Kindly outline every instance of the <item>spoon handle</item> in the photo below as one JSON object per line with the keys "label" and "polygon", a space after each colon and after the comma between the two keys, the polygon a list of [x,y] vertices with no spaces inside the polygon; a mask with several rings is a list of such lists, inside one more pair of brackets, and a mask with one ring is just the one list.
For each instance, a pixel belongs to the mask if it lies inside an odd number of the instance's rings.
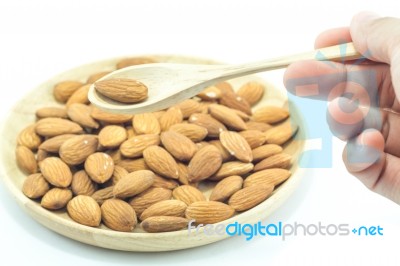
{"label": "spoon handle", "polygon": [[293,55],[280,57],[253,63],[232,66],[224,69],[226,71],[223,76],[224,78],[228,77],[231,78],[244,75],[251,74],[258,72],[278,69],[286,67],[292,63],[304,60],[332,61],[337,61],[341,62],[346,61],[360,59],[365,58],[358,52],[357,52],[352,42],[338,45],[322,48],[312,51]]}

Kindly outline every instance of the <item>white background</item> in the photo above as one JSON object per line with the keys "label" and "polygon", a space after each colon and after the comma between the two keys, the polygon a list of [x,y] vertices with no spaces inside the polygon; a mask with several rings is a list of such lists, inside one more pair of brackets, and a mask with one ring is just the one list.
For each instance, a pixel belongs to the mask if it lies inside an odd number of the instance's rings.
{"label": "white background", "polygon": [[[4,118],[8,110],[28,91],[53,75],[78,65],[105,58],[130,54],[163,53],[202,56],[232,63],[245,62],[312,49],[315,36],[326,28],[348,25],[352,15],[362,10],[373,10],[383,15],[400,16],[400,9],[398,1],[279,1],[205,1],[154,1],[97,1],[91,0],[47,1],[39,0],[33,1],[1,0],[0,7],[0,117]],[[257,238],[249,242],[239,237],[233,238],[211,245],[184,251],[153,254],[118,252],[84,245],[56,234],[38,224],[20,209],[3,186],[0,186],[0,252],[2,265],[146,265],[215,265],[219,264],[280,265],[399,265],[400,207],[389,201],[368,191],[354,178],[346,173],[341,161],[342,142],[334,140],[333,168],[308,170],[298,190],[268,221],[315,223],[348,223],[352,225],[379,225],[384,228],[384,237],[293,237],[284,242],[273,238]]]}

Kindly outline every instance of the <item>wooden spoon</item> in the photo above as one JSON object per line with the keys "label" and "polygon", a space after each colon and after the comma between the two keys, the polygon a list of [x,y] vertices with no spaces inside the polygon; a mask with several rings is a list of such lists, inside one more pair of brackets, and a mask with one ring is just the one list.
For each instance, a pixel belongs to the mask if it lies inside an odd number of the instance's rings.
{"label": "wooden spoon", "polygon": [[102,80],[114,78],[129,78],[137,80],[141,82],[147,86],[149,91],[148,99],[142,102],[133,104],[126,104],[114,101],[98,93],[92,85],[89,91],[89,100],[96,106],[103,110],[115,113],[135,114],[138,113],[150,112],[166,108],[194,96],[200,92],[205,88],[221,81],[259,72],[277,69],[286,67],[292,63],[303,60],[317,60],[324,61],[329,60],[344,61],[358,59],[362,58],[362,55],[356,51],[352,42],[339,45],[323,48],[309,52],[266,60],[259,62],[237,65],[200,65],[184,64],[164,63],[146,64],[127,67],[113,72],[100,79]]}

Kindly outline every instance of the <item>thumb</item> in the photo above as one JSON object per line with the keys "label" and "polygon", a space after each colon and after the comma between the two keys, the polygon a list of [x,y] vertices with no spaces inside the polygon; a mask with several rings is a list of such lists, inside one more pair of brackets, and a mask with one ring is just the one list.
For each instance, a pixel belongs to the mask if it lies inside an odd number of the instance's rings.
{"label": "thumb", "polygon": [[391,67],[392,84],[395,90],[398,99],[400,99],[400,18],[380,17],[374,13],[366,12],[361,12],[353,17],[350,27],[350,33],[354,44],[357,50],[363,53],[364,56],[374,61],[386,63],[390,65]]}

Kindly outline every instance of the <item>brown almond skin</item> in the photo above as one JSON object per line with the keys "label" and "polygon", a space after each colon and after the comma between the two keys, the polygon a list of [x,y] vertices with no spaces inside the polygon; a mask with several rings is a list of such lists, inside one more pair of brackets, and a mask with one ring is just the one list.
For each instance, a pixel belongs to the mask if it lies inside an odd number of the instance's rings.
{"label": "brown almond skin", "polygon": [[234,215],[235,211],[232,207],[226,204],[220,202],[214,201],[200,201],[190,204],[187,208],[185,214],[186,218],[190,220],[194,220],[198,224],[212,224],[220,222],[230,218]]}
{"label": "brown almond skin", "polygon": [[96,152],[98,145],[98,140],[97,136],[93,135],[77,135],[66,140],[60,147],[59,152],[61,159],[65,162],[70,165],[77,165],[82,163],[92,154]]}
{"label": "brown almond skin", "polygon": [[220,140],[212,140],[208,142],[208,143],[216,147],[220,152],[221,153],[223,162],[226,162],[232,160],[233,156],[230,153],[222,144]]}
{"label": "brown almond skin", "polygon": [[37,110],[36,111],[36,116],[40,119],[49,117],[62,118],[67,118],[67,111],[65,108],[57,107],[44,107]]}
{"label": "brown almond skin", "polygon": [[188,166],[188,180],[191,182],[195,182],[200,181],[206,179],[216,173],[220,167],[222,163],[222,158],[221,154],[217,148],[211,145],[203,148],[198,151],[193,157]]}
{"label": "brown almond skin", "polygon": [[60,118],[45,118],[38,121],[35,128],[37,134],[47,137],[52,137],[65,134],[79,134],[83,132],[83,131],[82,127],[78,124],[69,120]]}
{"label": "brown almond skin", "polygon": [[107,199],[101,206],[101,212],[102,220],[107,227],[114,230],[124,232],[131,232],[135,227],[137,223],[137,219],[135,211],[129,204],[122,200],[118,199]]}
{"label": "brown almond skin", "polygon": [[45,159],[40,163],[40,167],[42,174],[47,181],[54,186],[63,188],[67,187],[71,184],[72,180],[72,174],[70,169],[68,165],[63,162],[60,158],[54,157],[49,157]]}
{"label": "brown almond skin", "polygon": [[64,142],[76,136],[78,136],[74,134],[65,134],[57,136],[48,139],[43,142],[39,147],[40,150],[43,150],[52,153],[58,153],[61,146]]}
{"label": "brown almond skin", "polygon": [[36,126],[35,124],[32,124],[23,129],[19,134],[17,140],[17,144],[23,146],[27,147],[33,151],[37,150],[39,146],[40,146],[42,141],[41,137],[37,134],[35,130]]}
{"label": "brown almond skin", "polygon": [[126,157],[131,158],[135,158],[140,157],[143,155],[143,151],[147,148],[154,145],[159,145],[160,143],[160,136],[156,134],[148,134],[144,135],[140,135],[132,137],[121,144],[120,149],[121,153]]}
{"label": "brown almond skin", "polygon": [[130,173],[116,183],[114,187],[113,192],[114,196],[120,198],[126,198],[134,196],[146,190],[153,185],[155,176],[153,172],[148,170],[142,170]]}
{"label": "brown almond skin", "polygon": [[262,83],[252,81],[245,84],[241,86],[237,92],[237,95],[241,97],[247,101],[250,105],[254,105],[259,102],[262,98],[264,94],[265,88],[265,87]]}
{"label": "brown almond skin", "polygon": [[143,64],[157,63],[158,61],[153,58],[149,57],[131,57],[133,58],[129,58],[123,59],[116,64],[116,68],[119,69],[131,66]]}
{"label": "brown almond skin", "polygon": [[149,233],[166,232],[177,231],[185,228],[188,224],[189,220],[185,218],[180,217],[166,216],[153,216],[155,217],[150,217],[144,220],[141,224],[142,229]]}
{"label": "brown almond skin", "polygon": [[187,207],[187,205],[183,202],[179,200],[165,200],[156,203],[147,208],[141,215],[139,219],[143,221],[149,217],[158,216],[169,216],[180,217],[184,217],[185,211]]}
{"label": "brown almond skin", "polygon": [[262,202],[270,196],[275,186],[249,186],[238,191],[231,196],[229,200],[228,204],[237,211],[244,211],[254,207]]}
{"label": "brown almond skin", "polygon": [[92,181],[88,175],[85,170],[80,170],[74,174],[72,178],[71,189],[75,196],[76,195],[82,195],[91,196],[97,189],[97,184]]}
{"label": "brown almond skin", "polygon": [[259,122],[261,122],[271,124],[277,123],[282,121],[289,117],[289,112],[285,109],[279,107],[273,106],[266,106],[258,109],[254,112],[253,117],[254,121]]}
{"label": "brown almond skin", "polygon": [[211,104],[209,107],[209,112],[211,115],[213,117],[230,128],[237,130],[246,130],[247,128],[246,124],[245,123],[233,110],[225,106],[216,104]]}
{"label": "brown almond skin", "polygon": [[291,164],[292,156],[288,154],[284,153],[281,153],[274,155],[267,158],[261,161],[255,165],[254,170],[255,172],[266,169],[275,168],[285,168],[283,169],[289,168]]}
{"label": "brown almond skin", "polygon": [[183,121],[183,115],[181,111],[178,107],[171,107],[160,117],[159,121],[161,129],[161,131],[167,131],[172,125],[180,123]]}
{"label": "brown almond skin", "polygon": [[54,98],[58,101],[64,103],[71,97],[71,95],[83,85],[83,83],[76,81],[64,81],[55,85],[53,92]]}
{"label": "brown almond skin", "polygon": [[93,74],[89,76],[86,82],[86,83],[91,84],[97,81],[103,77],[111,73],[110,71],[104,71],[102,72],[98,72]]}
{"label": "brown almond skin", "polygon": [[111,187],[108,187],[98,190],[90,196],[100,205],[102,205],[104,202],[106,200],[114,197],[113,192],[113,186],[109,186]]}
{"label": "brown almond skin", "polygon": [[87,105],[79,103],[74,103],[69,106],[67,112],[69,118],[83,127],[91,128],[95,128],[95,129],[99,128],[99,124],[92,118],[91,113],[91,107]]}
{"label": "brown almond skin", "polygon": [[197,151],[197,147],[194,142],[185,136],[179,133],[172,131],[166,131],[168,132],[163,132],[160,137],[161,141],[161,142],[167,151],[171,153],[175,158],[181,161],[189,161]]}
{"label": "brown almond skin", "polygon": [[195,113],[190,116],[188,121],[199,126],[206,128],[208,133],[207,137],[214,137],[214,138],[219,136],[220,132],[227,130],[224,124],[223,124],[209,115],[205,114]]}
{"label": "brown almond skin", "polygon": [[161,130],[160,124],[156,116],[152,113],[145,113],[141,114],[136,114],[133,119],[133,127],[136,134],[159,134]]}
{"label": "brown almond skin", "polygon": [[51,154],[46,151],[40,149],[37,151],[36,158],[37,162],[39,163],[45,159],[52,156]]}
{"label": "brown almond skin", "polygon": [[281,145],[285,143],[293,137],[296,133],[298,129],[298,126],[292,123],[287,122],[281,125],[276,126],[266,131],[264,134],[267,143]]}
{"label": "brown almond skin", "polygon": [[119,161],[117,165],[124,168],[128,172],[132,172],[140,170],[150,170],[150,169],[145,162],[146,161],[142,158],[138,159],[124,159],[120,161]]}
{"label": "brown almond skin", "polygon": [[146,85],[136,80],[124,78],[111,78],[95,82],[94,85],[95,89],[100,93],[105,96],[116,101],[124,103],[135,103],[143,101],[148,98],[148,89]]}
{"label": "brown almond skin", "polygon": [[220,99],[222,95],[222,93],[220,89],[215,86],[212,86],[205,89],[197,95],[197,96],[203,100],[207,101],[211,101]]}
{"label": "brown almond skin", "polygon": [[212,201],[218,201],[223,202],[225,201],[236,192],[242,188],[243,184],[243,179],[241,176],[233,175],[235,176],[230,176],[223,179],[219,182],[217,184],[212,191],[212,192],[209,199]]}
{"label": "brown almond skin", "polygon": [[235,157],[239,160],[243,162],[248,163],[252,161],[253,160],[252,151],[250,146],[247,142],[239,133],[232,131],[223,131],[225,132],[221,132],[220,137],[221,144],[229,151],[231,155]]}
{"label": "brown almond skin", "polygon": [[23,194],[29,198],[34,199],[40,198],[41,197],[47,193],[50,189],[50,187],[48,183],[42,175],[42,174],[38,173],[37,174],[33,174],[28,176],[25,180],[22,189]]}
{"label": "brown almond skin", "polygon": [[16,152],[15,154],[18,167],[25,173],[28,174],[32,174],[37,173],[38,169],[38,168],[35,156],[33,152],[28,148],[24,146],[19,146],[16,148]]}
{"label": "brown almond skin", "polygon": [[72,198],[72,193],[69,189],[63,188],[54,188],[50,190],[43,196],[43,197],[41,201],[41,206],[47,209],[52,210],[57,210],[65,207],[67,204]]}
{"label": "brown almond skin", "polygon": [[250,104],[243,98],[239,96],[234,92],[231,90],[225,90],[220,88],[223,92],[223,94],[220,100],[220,104],[224,105],[230,108],[239,110],[249,115],[253,114],[252,113]]}
{"label": "brown almond skin", "polygon": [[100,109],[93,106],[90,108],[92,109],[91,114],[92,117],[97,120],[100,121],[107,123],[114,124],[118,124],[125,123],[131,121],[133,117],[132,115],[124,114],[116,114],[103,111]]}
{"label": "brown almond skin", "polygon": [[232,162],[228,162],[224,163],[214,176],[209,179],[212,180],[220,180],[228,176],[232,176],[237,175],[241,176],[246,174],[253,170],[254,166],[252,163],[245,163],[238,161],[230,161]]}
{"label": "brown almond skin", "polygon": [[252,149],[256,148],[264,144],[266,140],[266,137],[264,133],[258,130],[245,130],[247,131],[242,131],[238,133],[248,142],[248,143],[251,148]]}
{"label": "brown almond skin", "polygon": [[124,168],[120,166],[116,165],[114,167],[113,177],[112,175],[112,182],[114,186],[119,180],[120,180],[127,175],[128,175],[128,171]]}
{"label": "brown almond skin", "polygon": [[250,130],[258,130],[262,132],[264,132],[272,128],[272,126],[266,123],[259,122],[253,121],[252,120],[247,122],[246,123],[247,129]]}
{"label": "brown almond skin", "polygon": [[163,177],[157,175],[156,174],[154,178],[154,182],[152,186],[153,187],[157,187],[169,189],[173,190],[174,189],[179,186],[179,183],[176,181],[172,179],[163,178]]}
{"label": "brown almond skin", "polygon": [[148,167],[156,173],[161,175],[167,177],[174,179],[178,179],[179,177],[178,166],[176,162],[172,156],[164,149],[160,147],[156,146],[150,146],[143,151],[143,156]]}
{"label": "brown almond skin", "polygon": [[99,152],[91,154],[85,161],[84,167],[91,179],[97,183],[103,184],[111,178],[114,170],[114,163],[112,159],[108,154],[100,152]]}
{"label": "brown almond skin", "polygon": [[191,99],[187,99],[177,104],[176,107],[177,107],[181,110],[183,117],[183,118],[187,118],[194,113],[198,113],[200,110],[200,105],[198,101]]}
{"label": "brown almond skin", "polygon": [[70,200],[67,205],[67,211],[69,216],[75,221],[80,224],[81,224],[93,227],[99,227],[101,220],[101,211],[100,207],[96,201],[92,197],[83,195],[79,195]]}
{"label": "brown almond skin", "polygon": [[112,125],[108,125],[101,129],[98,136],[99,142],[102,147],[109,148],[115,148],[120,146],[127,138],[127,132],[125,128],[121,126]]}
{"label": "brown almond skin", "polygon": [[172,194],[174,198],[183,202],[188,205],[198,201],[205,201],[206,199],[203,193],[198,189],[192,186],[188,185],[181,185],[173,190]]}
{"label": "brown almond skin", "polygon": [[259,171],[252,174],[246,178],[243,185],[244,187],[255,186],[267,185],[268,186],[276,186],[280,184],[286,180],[291,176],[291,172],[285,169],[275,168],[271,168],[273,169],[268,169]]}
{"label": "brown almond skin", "polygon": [[167,200],[171,199],[172,193],[172,191],[168,189],[162,188],[156,188],[152,187],[137,195],[132,199],[128,202],[134,209],[138,215],[141,215],[145,209],[146,209],[152,205],[160,201]]}
{"label": "brown almond skin", "polygon": [[256,162],[257,162],[271,156],[282,152],[283,150],[284,149],[280,146],[275,144],[267,144],[262,146],[261,146],[252,150],[253,157],[253,161]]}
{"label": "brown almond skin", "polygon": [[73,93],[66,103],[66,105],[67,107],[71,105],[71,104],[78,103],[87,104],[89,103],[88,94],[90,88],[92,84],[86,84],[82,86]]}
{"label": "brown almond skin", "polygon": [[183,135],[187,137],[193,141],[193,142],[197,142],[201,141],[206,137],[208,133],[207,129],[201,126],[194,124],[184,123],[181,123],[170,126],[169,131],[174,131]]}

